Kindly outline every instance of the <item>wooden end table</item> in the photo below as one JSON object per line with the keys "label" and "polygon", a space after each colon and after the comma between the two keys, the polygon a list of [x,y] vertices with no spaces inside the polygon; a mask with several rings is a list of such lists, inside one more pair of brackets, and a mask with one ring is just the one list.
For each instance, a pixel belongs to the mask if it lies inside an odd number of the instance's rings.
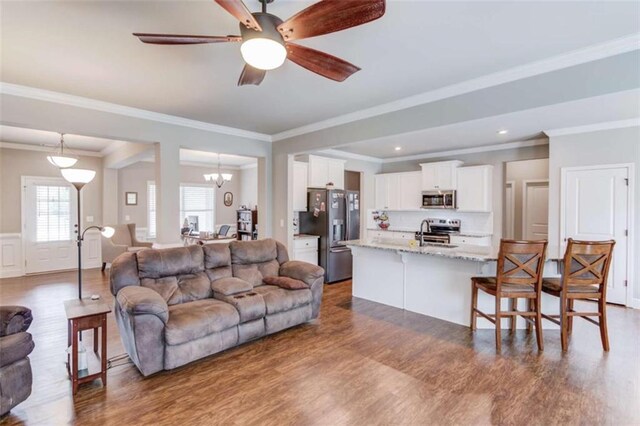
{"label": "wooden end table", "polygon": [[[72,381],[73,395],[77,393],[79,384],[91,381],[100,378],[104,387],[107,385],[107,324],[106,315],[111,311],[110,307],[100,300],[82,299],[66,300],[64,304],[68,325],[68,346],[72,347],[71,354],[67,354],[67,368],[69,376]],[[78,347],[79,335],[82,331],[93,329],[93,354],[87,351],[87,369],[78,371]],[[101,329],[101,354],[98,354],[98,329]]]}

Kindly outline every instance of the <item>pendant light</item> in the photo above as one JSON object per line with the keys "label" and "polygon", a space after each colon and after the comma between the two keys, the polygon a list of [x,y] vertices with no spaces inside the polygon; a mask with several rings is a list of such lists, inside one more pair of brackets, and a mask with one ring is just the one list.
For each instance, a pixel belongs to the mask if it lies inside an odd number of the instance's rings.
{"label": "pendant light", "polygon": [[218,164],[217,173],[205,174],[204,177],[207,182],[213,181],[218,188],[221,188],[225,182],[231,181],[233,175],[229,173],[221,173],[220,153],[217,154],[218,160]]}
{"label": "pendant light", "polygon": [[56,152],[52,154],[47,156],[47,160],[53,165],[61,169],[71,167],[76,164],[78,160],[77,156],[69,152],[68,147],[65,153],[64,133],[60,133],[60,143],[59,148]]}

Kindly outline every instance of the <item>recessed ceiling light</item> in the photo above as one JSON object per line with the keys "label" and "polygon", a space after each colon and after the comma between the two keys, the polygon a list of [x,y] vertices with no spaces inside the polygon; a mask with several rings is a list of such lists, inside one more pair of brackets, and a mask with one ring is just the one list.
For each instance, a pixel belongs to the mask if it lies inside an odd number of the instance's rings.
{"label": "recessed ceiling light", "polygon": [[395,149],[395,151],[400,151],[402,148],[403,147],[397,146],[393,149]]}
{"label": "recessed ceiling light", "polygon": [[499,130],[497,133],[500,135],[504,135],[508,133],[508,130],[504,129],[503,130]]}

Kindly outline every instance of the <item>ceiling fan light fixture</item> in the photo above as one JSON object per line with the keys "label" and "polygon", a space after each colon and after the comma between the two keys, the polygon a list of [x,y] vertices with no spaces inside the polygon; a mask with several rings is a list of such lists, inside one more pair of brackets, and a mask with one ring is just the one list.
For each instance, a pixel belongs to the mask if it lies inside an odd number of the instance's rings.
{"label": "ceiling fan light fixture", "polygon": [[253,38],[243,42],[240,48],[242,56],[246,63],[257,69],[266,70],[272,70],[281,66],[287,58],[287,52],[283,43],[267,38]]}

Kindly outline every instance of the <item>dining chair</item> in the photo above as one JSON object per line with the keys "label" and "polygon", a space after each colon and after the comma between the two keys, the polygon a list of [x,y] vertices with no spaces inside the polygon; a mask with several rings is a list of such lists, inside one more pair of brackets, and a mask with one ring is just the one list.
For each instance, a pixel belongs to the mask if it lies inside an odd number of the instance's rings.
{"label": "dining chair", "polygon": [[[606,315],[606,292],[608,275],[615,241],[578,241],[570,238],[561,265],[561,278],[544,278],[542,285],[543,292],[559,298],[561,312],[557,315],[541,315],[546,319],[560,326],[562,351],[568,351],[568,335],[572,333],[573,317],[580,317],[598,326],[600,330],[602,344],[604,351],[609,351],[609,345]],[[597,302],[598,312],[582,312],[574,310],[574,300],[587,300]],[[597,321],[591,317],[598,317]]]}
{"label": "dining chair", "polygon": [[[527,322],[527,329],[531,331],[531,326],[535,327],[537,344],[540,351],[544,350],[541,322],[540,302],[542,282],[542,274],[547,244],[547,240],[531,241],[519,241],[502,239],[500,244],[495,277],[472,277],[471,328],[475,332],[478,314],[495,324],[496,350],[501,352],[501,319],[510,318],[510,330],[515,333],[517,316],[522,316]],[[495,314],[487,314],[478,309],[478,289],[495,297]],[[518,301],[521,297],[527,300],[527,310],[518,311]],[[502,299],[509,299],[510,310],[502,311]]]}

